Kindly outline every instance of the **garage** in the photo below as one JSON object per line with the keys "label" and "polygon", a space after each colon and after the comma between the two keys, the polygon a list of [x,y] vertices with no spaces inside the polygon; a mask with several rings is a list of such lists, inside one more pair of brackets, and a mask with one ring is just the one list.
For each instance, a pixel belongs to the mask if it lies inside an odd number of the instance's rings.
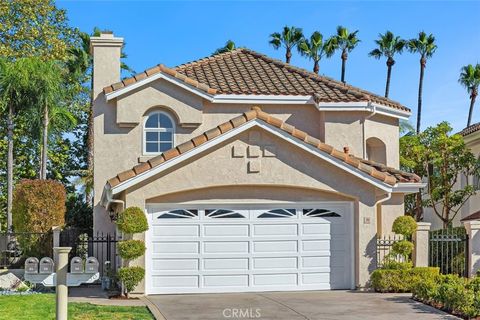
{"label": "garage", "polygon": [[146,266],[146,294],[273,291],[350,289],[354,287],[353,224],[353,205],[349,202],[326,202],[322,203],[233,204],[215,205],[203,204],[199,205],[153,204],[146,206],[150,228],[146,236],[147,245]]}

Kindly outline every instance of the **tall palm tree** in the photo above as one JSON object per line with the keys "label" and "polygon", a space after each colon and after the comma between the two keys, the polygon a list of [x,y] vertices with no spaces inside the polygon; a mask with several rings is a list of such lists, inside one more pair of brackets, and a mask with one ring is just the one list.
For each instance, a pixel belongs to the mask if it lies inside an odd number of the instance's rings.
{"label": "tall palm tree", "polygon": [[398,36],[394,36],[392,32],[388,31],[384,34],[379,34],[379,39],[375,40],[377,47],[369,53],[369,56],[379,59],[383,56],[387,58],[386,64],[387,66],[387,75],[385,93],[385,97],[389,97],[389,92],[392,68],[395,63],[394,57],[396,53],[401,54],[407,42]]}
{"label": "tall palm tree", "polygon": [[323,56],[330,57],[334,54],[336,46],[336,38],[332,37],[323,42],[323,36],[320,32],[316,31],[311,34],[310,39],[303,39],[298,46],[298,50],[302,56],[308,57],[310,59],[314,61],[313,72],[318,74],[320,69],[319,63]]}
{"label": "tall palm tree", "polygon": [[230,40],[228,40],[223,47],[219,48],[213,52],[213,55],[223,53],[232,51],[236,49],[236,46],[234,41]]}
{"label": "tall palm tree", "polygon": [[478,95],[478,91],[480,84],[480,64],[477,63],[476,66],[470,64],[466,66],[462,67],[460,76],[458,81],[461,85],[465,87],[470,95],[470,105],[468,117],[467,126],[468,127],[470,126],[475,102]]}
{"label": "tall palm tree", "polygon": [[423,31],[421,31],[418,36],[418,38],[415,38],[408,41],[408,48],[411,53],[420,53],[420,75],[418,91],[418,100],[417,117],[417,121],[416,132],[419,133],[421,124],[422,99],[422,95],[424,74],[424,70],[426,66],[427,59],[432,57],[437,48],[433,34],[428,35]]}
{"label": "tall palm tree", "polygon": [[356,47],[360,41],[357,37],[359,30],[350,33],[347,28],[338,25],[337,29],[337,33],[335,37],[336,41],[336,45],[338,49],[342,52],[341,56],[342,62],[341,77],[341,81],[345,84],[345,74],[346,62],[348,58],[348,53],[352,51]]}
{"label": "tall palm tree", "polygon": [[32,58],[23,58],[12,61],[0,60],[0,110],[6,111],[7,125],[7,216],[7,231],[12,231],[12,215],[13,193],[13,181],[14,151],[14,135],[15,119],[17,114],[22,111],[28,109],[32,96],[30,80],[30,76],[35,70]]}
{"label": "tall palm tree", "polygon": [[302,29],[292,26],[291,27],[285,26],[281,34],[277,32],[270,35],[270,39],[269,43],[276,49],[278,49],[283,46],[286,50],[285,58],[286,63],[289,64],[292,56],[292,50],[302,41],[303,37]]}

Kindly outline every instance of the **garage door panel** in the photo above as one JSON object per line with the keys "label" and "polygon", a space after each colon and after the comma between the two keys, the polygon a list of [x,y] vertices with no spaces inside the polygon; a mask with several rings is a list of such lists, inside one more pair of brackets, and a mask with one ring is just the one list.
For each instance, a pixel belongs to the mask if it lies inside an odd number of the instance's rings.
{"label": "garage door panel", "polygon": [[298,261],[298,257],[264,257],[262,258],[253,258],[253,268],[258,270],[267,269],[286,269],[290,268],[292,269],[297,268]]}
{"label": "garage door panel", "polygon": [[244,236],[249,236],[249,225],[234,225],[216,224],[213,225],[204,225],[204,236],[211,237],[223,237]]}
{"label": "garage door panel", "polygon": [[199,231],[200,229],[199,225],[162,225],[160,226],[154,226],[152,232],[153,236],[162,236],[172,238],[172,237],[191,236],[198,236],[200,235]]}
{"label": "garage door panel", "polygon": [[326,272],[316,272],[314,273],[303,273],[301,277],[302,277],[302,283],[307,285],[316,284],[329,284],[330,282],[330,273]]}
{"label": "garage door panel", "polygon": [[306,224],[302,224],[302,234],[305,235],[321,235],[330,234],[331,227],[330,224],[326,223],[310,223]]}
{"label": "garage door panel", "polygon": [[332,242],[328,239],[324,240],[306,240],[302,241],[302,247],[303,251],[307,252],[312,251],[319,252],[323,251],[328,252],[330,251],[330,242]]}
{"label": "garage door panel", "polygon": [[257,274],[253,276],[253,284],[256,286],[276,286],[281,285],[294,286],[298,286],[298,277],[297,273],[291,273],[289,274]]}
{"label": "garage door panel", "polygon": [[199,288],[199,276],[195,275],[187,275],[183,276],[177,275],[173,275],[171,276],[152,276],[152,283],[153,287],[160,288],[173,288],[171,287],[180,288]]}
{"label": "garage door panel", "polygon": [[188,270],[197,271],[199,268],[199,259],[152,259],[152,270],[157,271],[169,271],[184,270]]}
{"label": "garage door panel", "polygon": [[207,241],[202,244],[204,245],[203,252],[209,254],[216,253],[214,254],[223,253],[249,253],[249,241]]}
{"label": "garage door panel", "polygon": [[203,282],[205,287],[248,287],[248,283],[249,279],[248,275],[233,275],[207,275],[203,277]]}
{"label": "garage door panel", "polygon": [[256,253],[268,253],[289,252],[297,252],[297,241],[255,241],[253,245],[253,252]]}
{"label": "garage door panel", "polygon": [[316,256],[302,257],[302,267],[305,268],[325,268],[325,267],[329,268],[331,263],[331,258],[329,253],[327,256]]}
{"label": "garage door panel", "polygon": [[208,271],[215,270],[248,270],[249,264],[249,258],[207,258],[203,260],[203,268]]}
{"label": "garage door panel", "polygon": [[164,241],[166,242],[153,242],[152,247],[153,252],[157,252],[163,254],[167,254],[171,253],[180,254],[199,253],[199,242],[195,241],[190,242],[184,241],[186,242],[170,242]]}
{"label": "garage door panel", "polygon": [[259,225],[254,225],[253,228],[254,232],[253,233],[254,236],[296,236],[298,233],[298,224],[261,224]]}

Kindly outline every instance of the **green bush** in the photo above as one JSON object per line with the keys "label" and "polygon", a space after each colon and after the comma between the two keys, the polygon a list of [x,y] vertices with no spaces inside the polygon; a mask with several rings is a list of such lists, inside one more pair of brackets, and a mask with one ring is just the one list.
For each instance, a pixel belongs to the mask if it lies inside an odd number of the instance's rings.
{"label": "green bush", "polygon": [[146,249],[145,244],[143,241],[139,240],[123,240],[125,241],[120,241],[118,244],[118,252],[121,258],[128,260],[130,260],[135,259],[140,257],[145,253]]}
{"label": "green bush", "polygon": [[403,269],[409,269],[413,268],[413,263],[409,261],[407,262],[401,262],[393,260],[386,259],[386,260],[383,264],[382,270],[383,269],[396,269],[394,270]]}
{"label": "green bush", "polygon": [[373,272],[371,276],[371,286],[378,292],[410,292],[417,283],[427,281],[434,280],[439,274],[439,269],[431,267],[416,267],[409,269],[378,269]]}
{"label": "green bush", "polygon": [[414,218],[413,217],[404,215],[396,218],[392,226],[392,231],[398,234],[400,234],[406,237],[406,238],[410,238],[416,230],[417,228],[417,224]]}
{"label": "green bush", "polygon": [[145,271],[142,267],[134,266],[132,267],[124,267],[119,269],[117,274],[119,279],[123,284],[127,292],[128,293],[129,293],[134,290],[135,287],[141,282],[145,275]]}
{"label": "green bush", "polygon": [[129,207],[122,212],[118,214],[116,223],[120,231],[129,234],[140,233],[144,232],[148,230],[148,222],[144,212],[141,208],[135,207]]}
{"label": "green bush", "polygon": [[392,253],[400,255],[404,257],[406,261],[408,261],[410,256],[413,251],[414,246],[412,242],[406,240],[403,240],[393,243],[392,248]]}

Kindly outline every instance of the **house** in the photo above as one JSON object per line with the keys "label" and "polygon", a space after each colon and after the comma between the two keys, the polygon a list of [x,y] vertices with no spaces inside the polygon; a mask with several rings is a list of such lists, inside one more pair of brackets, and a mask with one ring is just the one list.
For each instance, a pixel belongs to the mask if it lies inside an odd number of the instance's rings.
{"label": "house", "polygon": [[248,49],[238,49],[170,68],[161,64],[120,82],[120,53],[123,41],[109,33],[92,38],[94,110],[94,178],[95,190],[94,231],[114,231],[111,216],[127,207],[137,206],[145,210],[151,228],[139,238],[146,240],[146,256],[134,262],[146,268],[145,281],[137,287],[137,292],[148,294],[292,290],[346,289],[366,286],[371,272],[376,268],[376,234],[390,234],[392,221],[404,213],[404,194],[418,191],[423,185],[417,175],[399,171],[399,120],[410,117],[410,110],[398,103],[368,92],[278,61]]}

